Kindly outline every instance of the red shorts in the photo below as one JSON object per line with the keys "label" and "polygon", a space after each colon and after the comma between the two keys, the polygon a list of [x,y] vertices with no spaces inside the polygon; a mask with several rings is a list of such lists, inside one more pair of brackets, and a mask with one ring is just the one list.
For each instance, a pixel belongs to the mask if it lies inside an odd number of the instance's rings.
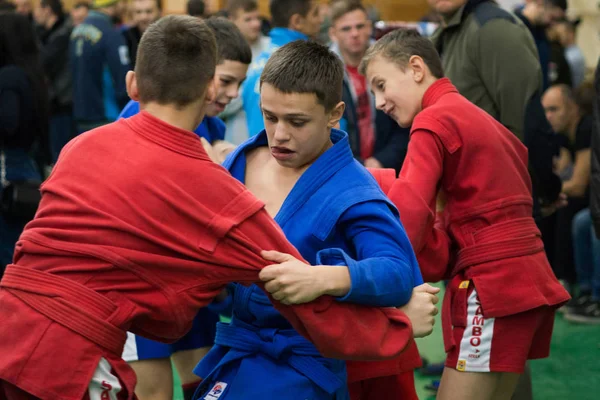
{"label": "red shorts", "polygon": [[417,400],[419,399],[415,390],[414,377],[413,371],[408,371],[400,374],[382,377],[378,377],[355,382],[348,384],[351,400]]}
{"label": "red shorts", "polygon": [[[103,400],[107,399],[116,400],[126,400],[133,397],[128,395],[127,390],[123,388],[119,378],[115,376],[109,363],[103,358],[101,358],[97,368],[93,375],[88,388],[88,392],[84,394],[83,400]],[[18,387],[0,379],[0,400],[39,400],[39,398],[26,392]]]}
{"label": "red shorts", "polygon": [[528,359],[548,358],[556,308],[544,306],[514,315],[496,318],[485,318],[473,282],[453,279],[447,289],[452,292],[450,307],[444,307],[444,314],[451,313],[443,316],[445,345],[447,354],[446,367],[466,372],[503,372],[522,373]]}

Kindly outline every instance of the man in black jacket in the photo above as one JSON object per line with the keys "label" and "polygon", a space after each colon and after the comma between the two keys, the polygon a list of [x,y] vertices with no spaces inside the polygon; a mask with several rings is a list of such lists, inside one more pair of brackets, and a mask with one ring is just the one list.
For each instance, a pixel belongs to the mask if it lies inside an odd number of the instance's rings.
{"label": "man in black jacket", "polygon": [[372,24],[363,5],[357,0],[341,0],[334,3],[331,7],[331,21],[332,25],[329,32],[333,42],[332,50],[338,54],[344,63],[345,67],[345,73],[343,89],[343,100],[346,105],[343,122],[340,127],[348,133],[350,143],[354,156],[367,167],[378,168],[392,168],[399,170],[403,162],[407,147],[409,130],[401,128],[389,117],[382,111],[376,110],[374,99],[369,90],[365,77],[359,74],[357,68],[370,44],[372,29]]}
{"label": "man in black jacket", "polygon": [[39,29],[37,30],[41,44],[40,55],[41,63],[48,81],[50,108],[50,127],[49,131],[51,156],[51,162],[55,162],[62,147],[74,136],[75,130],[72,115],[72,87],[71,72],[69,66],[69,44],[72,27],[68,20],[63,12],[63,6],[60,0],[41,0],[34,12],[34,17]]}

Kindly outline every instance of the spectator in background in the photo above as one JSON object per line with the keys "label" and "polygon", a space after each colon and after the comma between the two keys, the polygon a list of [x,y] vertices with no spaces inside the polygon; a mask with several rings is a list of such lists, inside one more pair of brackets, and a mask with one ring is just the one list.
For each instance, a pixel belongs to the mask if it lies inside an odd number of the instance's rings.
{"label": "spectator in background", "polygon": [[125,86],[125,75],[130,69],[130,61],[129,52],[122,34],[115,29],[113,19],[117,14],[117,0],[94,0],[93,9],[84,22],[75,28],[71,36],[70,47],[70,56],[73,84],[73,109],[78,133],[86,131],[106,124],[117,119],[120,111],[129,100]]}
{"label": "spectator in background", "polygon": [[565,19],[568,6],[567,4],[567,0],[537,0],[540,1],[544,1],[547,17],[550,23]]}
{"label": "spectator in background", "polygon": [[[262,35],[261,26],[261,20],[258,5],[256,0],[229,0],[227,4],[227,13],[228,17],[238,28],[250,46],[253,60],[257,59],[260,54],[268,49],[270,42],[270,37]],[[241,96],[233,99],[224,112],[220,114],[220,118],[226,123],[226,141],[238,145],[245,141],[249,136],[245,113]]]}
{"label": "spectator in background", "polygon": [[203,0],[188,0],[187,7],[187,14],[194,17],[201,18],[201,19],[205,18],[205,4]]}
{"label": "spectator in background", "polygon": [[14,4],[8,0],[0,0],[0,13],[13,12],[17,9],[16,8]]}
{"label": "spectator in background", "polygon": [[[520,18],[530,31],[535,41],[536,46],[542,71],[543,85],[543,90],[554,84],[564,84],[571,85],[571,77],[567,61],[564,56],[562,47],[557,43],[550,40],[547,35],[546,30],[549,24],[559,17],[558,7],[550,4],[548,0],[526,0],[525,6],[515,10],[515,14]],[[566,10],[566,1],[564,4]]]}
{"label": "spectator in background", "polygon": [[[591,88],[580,87],[575,93],[568,85],[556,85],[549,88],[544,94],[542,102],[547,118],[555,132],[564,138],[563,147],[568,150],[562,154],[570,159],[566,162],[561,162],[560,166],[567,166],[573,172],[558,171],[563,177],[562,191],[568,196],[569,202],[567,206],[559,210],[553,215],[545,218],[542,229],[542,234],[548,256],[557,277],[572,285],[576,282],[576,274],[572,242],[572,226],[574,215],[588,206],[589,200],[590,164],[591,152],[590,148],[593,119],[591,113]],[[570,307],[577,302],[577,298],[570,303]]]}
{"label": "spectator in background", "polygon": [[40,41],[41,45],[40,60],[48,81],[50,111],[50,124],[49,129],[50,149],[52,157],[52,163],[56,162],[59,153],[64,145],[73,137],[75,132],[72,114],[72,88],[71,71],[69,65],[69,44],[72,27],[64,13],[61,0],[41,0],[34,13],[34,18],[39,27]]}
{"label": "spectator in background", "polygon": [[317,36],[322,22],[319,3],[311,0],[270,0],[270,11],[274,28],[270,32],[271,43],[268,49],[259,56],[250,66],[247,79],[242,86],[242,96],[244,111],[246,112],[249,136],[254,136],[264,129],[264,123],[260,104],[259,79],[266,63],[276,49],[295,40],[308,40]]}
{"label": "spectator in background", "polygon": [[597,65],[594,82],[593,119],[591,154],[590,208],[579,212],[575,217],[573,223],[573,242],[579,294],[568,305],[565,318],[573,322],[590,323],[596,324],[600,322],[600,107],[600,61]]}
{"label": "spectator in background", "polygon": [[594,82],[595,95],[593,105],[594,128],[592,141],[591,182],[591,190],[590,207],[591,215],[596,234],[596,235],[600,240],[600,60],[599,60],[596,68]]}
{"label": "spectator in background", "polygon": [[131,4],[131,13],[133,26],[123,31],[124,36],[127,44],[131,61],[131,68],[134,69],[136,61],[137,49],[143,33],[150,25],[161,17],[162,11],[162,0],[133,0]]}
{"label": "spectator in background", "polygon": [[120,30],[124,30],[129,27],[125,24],[129,21],[129,0],[118,0],[116,4],[116,11],[112,17],[112,21],[116,27]]}
{"label": "spectator in background", "polygon": [[[35,161],[30,155],[36,144],[43,145],[47,142],[48,119],[47,90],[42,69],[39,62],[39,54],[34,31],[27,17],[13,12],[0,13],[0,195],[9,183],[28,180],[41,181],[41,173]],[[28,221],[3,210],[0,214],[0,278],[6,265],[11,263],[15,244]]]}
{"label": "spectator in background", "polygon": [[16,8],[16,12],[27,17],[29,21],[33,21],[33,9],[31,0],[14,0],[14,1]]}
{"label": "spectator in background", "polygon": [[565,58],[569,65],[572,79],[571,80],[572,85],[575,89],[583,83],[585,76],[586,68],[585,59],[582,51],[576,43],[576,29],[578,22],[572,22],[567,20],[563,20],[556,23],[553,28],[556,32],[559,40],[564,49]]}
{"label": "spectator in background", "polygon": [[596,237],[589,208],[586,208],[576,214],[572,222],[573,243],[578,289],[578,295],[571,300],[567,305],[565,319],[574,322],[593,324],[600,324],[600,238]]}
{"label": "spectator in background", "polygon": [[262,35],[261,28],[261,20],[257,0],[229,0],[227,4],[227,14],[229,18],[238,28],[251,47],[253,60],[261,53],[266,50],[270,42],[269,38]]}
{"label": "spectator in background", "polygon": [[358,67],[371,43],[372,27],[372,22],[368,17],[366,9],[359,0],[338,0],[331,5],[330,13],[331,25],[329,33],[333,43],[332,50],[338,54],[344,63],[345,71],[342,99],[346,105],[341,128],[348,133],[350,145],[355,158],[370,168],[389,168],[400,169],[408,144],[409,129],[400,128],[397,123],[382,111],[376,110],[375,100],[370,91],[365,77],[358,72]]}
{"label": "spectator in background", "polygon": [[[524,137],[524,123],[527,103],[536,93],[541,94],[541,73],[535,45],[527,28],[510,13],[502,9],[492,1],[480,0],[456,0],[445,2],[429,0],[430,6],[442,16],[444,23],[431,37],[442,57],[445,72],[462,95],[494,117],[521,139]],[[478,46],[467,45],[478,42]]]}
{"label": "spectator in background", "polygon": [[87,18],[89,11],[90,7],[88,1],[81,1],[74,4],[72,9],[70,13],[72,25],[75,27],[81,24]]}

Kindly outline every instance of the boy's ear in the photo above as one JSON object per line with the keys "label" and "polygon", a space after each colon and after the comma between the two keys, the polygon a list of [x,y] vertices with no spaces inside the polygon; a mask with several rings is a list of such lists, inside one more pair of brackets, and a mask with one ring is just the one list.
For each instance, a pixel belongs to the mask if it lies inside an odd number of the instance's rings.
{"label": "boy's ear", "polygon": [[345,103],[343,102],[339,102],[333,109],[330,113],[330,115],[328,125],[329,128],[333,128],[337,126],[339,122],[342,118],[344,114],[345,108]]}
{"label": "boy's ear", "polygon": [[337,39],[335,35],[335,28],[332,26],[331,26],[328,31],[328,35],[330,39],[333,43],[337,43]]}
{"label": "boy's ear", "polygon": [[288,25],[289,29],[296,31],[301,32],[304,25],[304,17],[299,14],[295,14],[290,17],[289,23]]}
{"label": "boy's ear", "polygon": [[126,89],[129,96],[132,100],[139,102],[139,97],[140,99],[137,83],[137,79],[134,71],[128,71],[126,75]]}
{"label": "boy's ear", "polygon": [[408,64],[409,68],[413,71],[413,78],[415,82],[419,83],[423,81],[425,77],[427,68],[423,59],[419,56],[414,55],[409,58]]}

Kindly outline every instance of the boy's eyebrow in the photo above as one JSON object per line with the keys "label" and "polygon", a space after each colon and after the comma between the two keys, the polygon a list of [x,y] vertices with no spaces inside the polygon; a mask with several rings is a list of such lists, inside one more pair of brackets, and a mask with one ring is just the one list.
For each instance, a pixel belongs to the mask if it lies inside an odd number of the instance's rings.
{"label": "boy's eyebrow", "polygon": [[[310,117],[310,115],[302,113],[288,113],[290,114],[285,114],[284,117],[289,118],[303,118]],[[275,113],[269,110],[262,107],[262,111],[265,113],[271,114],[275,114]]]}
{"label": "boy's eyebrow", "polygon": [[302,113],[292,113],[290,114],[285,114],[285,115],[287,118],[310,117],[310,115]]}

